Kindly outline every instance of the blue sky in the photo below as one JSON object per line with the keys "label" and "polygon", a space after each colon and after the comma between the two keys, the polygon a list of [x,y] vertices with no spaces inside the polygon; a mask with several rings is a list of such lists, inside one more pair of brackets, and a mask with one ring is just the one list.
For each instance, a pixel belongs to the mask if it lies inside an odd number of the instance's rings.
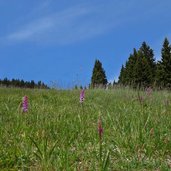
{"label": "blue sky", "polygon": [[77,84],[87,85],[90,81],[93,67],[95,59],[99,59],[103,64],[108,80],[117,79],[122,64],[124,64],[129,55],[132,51],[134,47],[139,48],[144,40],[154,49],[155,58],[160,60],[160,51],[164,38],[168,37],[171,42],[171,1],[169,0],[115,0],[31,0],[27,1],[19,0],[0,0],[0,78],[8,77],[9,78],[17,78],[27,80],[41,80],[50,85],[53,84],[60,87],[70,87]]}

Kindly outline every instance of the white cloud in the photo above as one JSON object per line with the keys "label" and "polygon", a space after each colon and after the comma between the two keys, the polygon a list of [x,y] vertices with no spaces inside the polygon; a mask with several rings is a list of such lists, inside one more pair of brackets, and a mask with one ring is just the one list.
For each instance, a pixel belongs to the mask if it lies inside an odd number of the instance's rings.
{"label": "white cloud", "polygon": [[26,40],[32,38],[36,35],[42,33],[52,27],[53,25],[52,21],[48,19],[45,18],[27,25],[22,29],[13,33],[9,34],[7,38],[7,39],[12,40]]}
{"label": "white cloud", "polygon": [[[143,13],[136,15],[132,12],[132,8],[135,7],[135,3],[130,3],[126,1],[122,2],[114,1],[108,1],[108,3],[102,3],[100,2],[96,4],[90,3],[92,4],[84,4],[73,6],[69,8],[59,12],[53,11],[53,13],[47,16],[47,15],[43,17],[39,17],[33,21],[28,21],[30,22],[23,23],[23,26],[18,26],[18,29],[11,31],[6,37],[7,42],[27,42],[46,43],[67,44],[87,39],[107,32],[121,24],[126,24],[129,20],[129,22],[138,19],[138,15],[143,15]],[[42,8],[45,9],[47,4],[45,3]],[[40,10],[41,8],[37,8]],[[146,13],[147,16],[147,10]]]}
{"label": "white cloud", "polygon": [[[124,21],[122,16],[123,12],[119,10],[120,3],[115,4],[110,0],[108,4],[99,3],[97,4],[83,4],[68,8],[62,11],[58,12],[53,11],[53,13],[47,16],[35,19],[34,21],[30,21],[23,24],[23,26],[19,26],[15,31],[11,31],[6,37],[7,42],[24,42],[49,43],[54,42],[58,44],[68,44],[91,38],[98,35],[105,33],[118,25]],[[46,3],[43,7],[46,7]],[[40,8],[37,9],[40,10]],[[115,12],[112,11],[115,10]]]}
{"label": "white cloud", "polygon": [[[42,18],[36,20],[24,25],[24,26],[16,31],[11,33],[7,36],[7,40],[12,41],[33,41],[40,42],[44,40],[45,41],[54,41],[59,43],[61,42],[65,43],[65,41],[74,41],[74,39],[80,39],[86,31],[88,31],[81,20],[81,18],[88,14],[90,14],[90,10],[80,6],[76,6],[78,7],[70,8],[61,12],[58,12]],[[91,30],[89,30],[88,36],[92,34]],[[87,25],[88,27],[88,22]]]}

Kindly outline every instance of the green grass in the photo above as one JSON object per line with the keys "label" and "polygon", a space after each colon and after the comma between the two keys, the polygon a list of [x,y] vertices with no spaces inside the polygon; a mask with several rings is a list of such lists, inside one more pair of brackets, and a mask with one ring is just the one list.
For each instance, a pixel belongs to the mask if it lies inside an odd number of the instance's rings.
{"label": "green grass", "polygon": [[[164,171],[171,170],[171,93],[165,91],[157,92],[153,92],[152,96],[148,97],[142,92],[139,94],[145,98],[142,104],[138,101],[138,92],[126,89],[106,90],[86,90],[86,98],[82,107],[79,101],[79,91],[75,90],[71,91],[41,90],[13,89],[0,88],[0,170],[35,170],[80,171],[91,171],[100,170],[99,165],[99,140],[97,128],[97,123],[99,115],[101,115],[104,130],[102,142],[102,157],[104,162],[108,155],[106,170],[114,171],[127,170],[159,170]],[[29,113],[22,113],[20,107],[21,100],[24,95],[29,96]]]}

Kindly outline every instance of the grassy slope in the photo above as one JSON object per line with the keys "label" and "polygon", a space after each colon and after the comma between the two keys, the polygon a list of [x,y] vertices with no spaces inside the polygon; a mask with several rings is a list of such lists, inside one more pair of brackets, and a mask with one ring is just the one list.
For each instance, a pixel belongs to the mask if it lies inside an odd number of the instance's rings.
{"label": "grassy slope", "polygon": [[[171,164],[171,94],[164,92],[154,92],[152,97],[146,97],[145,101],[142,106],[137,99],[137,93],[130,90],[86,90],[86,98],[83,108],[79,103],[79,91],[32,90],[7,89],[0,89],[0,170],[19,169],[43,170],[41,169],[54,170],[98,170],[99,162],[98,164],[99,147],[98,143],[97,122],[100,112],[102,116],[104,130],[103,139],[103,158],[109,149],[110,152],[108,169],[111,170],[169,170]],[[21,97],[28,94],[29,100],[29,112],[26,114],[21,114],[20,107]]]}

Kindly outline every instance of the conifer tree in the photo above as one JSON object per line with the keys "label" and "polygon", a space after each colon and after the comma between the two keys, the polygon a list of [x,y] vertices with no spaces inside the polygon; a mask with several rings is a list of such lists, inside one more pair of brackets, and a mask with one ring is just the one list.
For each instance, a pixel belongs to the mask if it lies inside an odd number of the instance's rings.
{"label": "conifer tree", "polygon": [[135,67],[135,83],[136,87],[144,87],[149,86],[150,82],[148,78],[148,74],[150,69],[149,68],[148,62],[146,57],[144,57],[141,51],[138,51],[138,55],[137,60]]}
{"label": "conifer tree", "polygon": [[127,71],[126,75],[127,79],[126,80],[128,81],[126,81],[128,85],[134,86],[136,79],[136,65],[137,59],[138,55],[137,57],[137,52],[135,48],[134,47],[133,54],[130,54],[130,57],[128,59],[126,71]]}
{"label": "conifer tree", "polygon": [[49,87],[45,84],[40,81],[37,83],[35,83],[33,79],[31,82],[17,79],[14,79],[10,80],[6,78],[5,77],[2,81],[0,78],[0,86],[13,87],[28,88],[36,88],[49,89]]}
{"label": "conifer tree", "polygon": [[138,51],[135,48],[132,55],[131,53],[125,65],[125,68],[122,67],[119,78],[119,83],[121,83],[125,85],[130,85],[134,87],[144,87],[149,86],[153,84],[155,79],[156,65],[154,57],[153,50],[144,42],[143,41],[142,45]]}
{"label": "conifer tree", "polygon": [[167,38],[165,38],[161,52],[161,61],[158,62],[157,73],[156,78],[157,76],[156,80],[157,78],[158,85],[166,87],[171,87],[171,45],[170,47],[169,42]]}
{"label": "conifer tree", "polygon": [[93,88],[97,86],[105,86],[107,84],[107,80],[105,72],[102,66],[102,63],[98,60],[96,60],[95,63],[93,70],[91,81],[91,85]]}
{"label": "conifer tree", "polygon": [[120,73],[118,82],[119,84],[123,84],[124,86],[125,83],[125,79],[124,81],[125,77],[125,69],[124,65],[122,65]]}
{"label": "conifer tree", "polygon": [[145,70],[146,74],[145,72],[146,85],[148,85],[149,86],[153,84],[155,80],[156,66],[154,55],[153,51],[150,47],[150,46],[147,45],[146,42],[143,42],[142,45],[139,50],[141,52],[142,58],[145,58],[144,61],[146,65],[144,66]]}

